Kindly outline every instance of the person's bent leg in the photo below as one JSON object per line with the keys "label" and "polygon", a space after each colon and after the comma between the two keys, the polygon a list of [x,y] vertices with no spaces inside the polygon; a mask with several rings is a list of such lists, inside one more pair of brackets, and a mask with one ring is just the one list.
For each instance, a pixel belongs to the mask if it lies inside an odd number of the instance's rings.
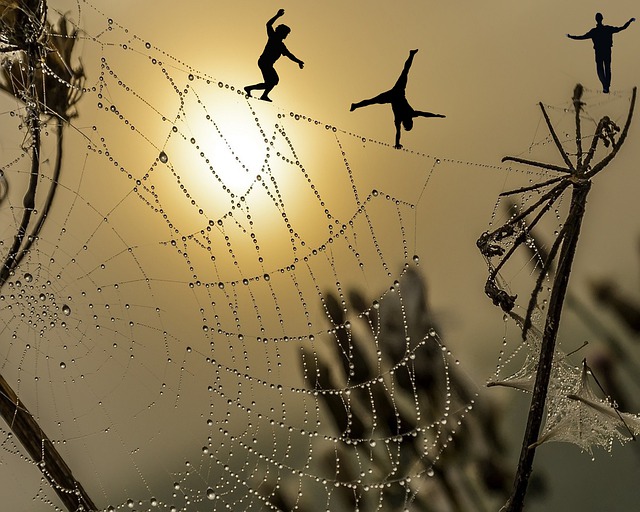
{"label": "person's bent leg", "polygon": [[265,81],[264,86],[264,91],[260,98],[262,100],[267,101],[271,101],[268,95],[271,91],[279,82],[279,78],[276,71],[273,67],[265,67],[263,70],[261,67]]}
{"label": "person's bent leg", "polygon": [[265,88],[267,84],[261,83],[258,84],[250,85],[244,87],[245,92],[248,96],[252,96],[250,94],[252,90],[260,90]]}

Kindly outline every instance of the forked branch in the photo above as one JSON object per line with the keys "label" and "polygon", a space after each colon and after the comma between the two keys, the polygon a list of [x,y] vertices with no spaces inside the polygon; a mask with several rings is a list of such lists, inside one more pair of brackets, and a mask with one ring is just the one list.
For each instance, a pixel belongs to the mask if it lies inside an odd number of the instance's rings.
{"label": "forked branch", "polygon": [[[514,235],[514,222],[525,222],[525,216],[540,208],[532,224],[536,223],[569,186],[572,191],[568,215],[534,286],[522,327],[525,340],[532,325],[532,319],[540,290],[556,255],[558,260],[545,320],[530,409],[512,494],[501,512],[519,512],[523,510],[528,483],[532,471],[534,457],[540,430],[543,420],[549,382],[551,377],[556,341],[573,262],[576,251],[592,177],[605,168],[615,157],[626,139],[633,115],[636,97],[636,88],[633,89],[628,115],[622,132],[606,115],[600,120],[588,151],[584,154],[582,144],[581,111],[584,104],[581,100],[583,89],[579,83],[575,88],[572,100],[575,113],[576,135],[576,163],[572,162],[560,142],[543,105],[540,106],[551,135],[567,168],[551,164],[513,157],[505,157],[502,161],[511,161],[551,171],[563,172],[564,176],[513,191],[507,194],[537,190],[553,184],[551,189],[540,197],[536,202],[512,218],[504,225],[490,233],[484,233],[477,244],[487,259],[498,256],[503,257],[497,265],[493,266],[485,290],[497,305],[513,307],[514,296],[507,304],[496,300],[500,295],[507,293],[497,287],[498,272],[521,242],[521,236],[515,237],[514,247],[507,251],[495,243],[505,238],[501,234]],[[595,166],[590,167],[600,141],[611,150]],[[524,225],[522,233],[528,233],[532,225]]]}

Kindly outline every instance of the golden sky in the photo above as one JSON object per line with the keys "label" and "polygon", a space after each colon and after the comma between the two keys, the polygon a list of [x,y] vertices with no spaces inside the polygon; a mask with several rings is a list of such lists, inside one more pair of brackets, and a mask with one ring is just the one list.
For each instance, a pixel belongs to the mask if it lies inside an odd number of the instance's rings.
{"label": "golden sky", "polygon": [[[278,138],[275,148],[287,155],[289,139],[334,218],[347,219],[357,208],[343,159],[330,128],[335,127],[360,194],[377,188],[416,207],[403,210],[410,257],[417,253],[428,282],[430,297],[447,341],[479,387],[494,367],[504,329],[501,314],[483,294],[486,266],[475,246],[476,238],[489,227],[498,194],[528,177],[509,172],[499,161],[505,155],[525,155],[544,130],[537,101],[567,109],[574,85],[581,82],[596,113],[610,106],[622,120],[632,88],[640,82],[637,58],[640,24],[614,36],[612,94],[601,94],[590,41],[570,41],[565,34],[582,34],[594,26],[594,13],[602,11],[605,24],[620,25],[635,14],[632,0],[603,4],[594,1],[536,2],[337,1],[307,2],[116,0],[95,3],[50,1],[50,10],[69,13],[87,33],[83,57],[89,84],[99,86],[99,56],[105,55],[116,75],[106,76],[111,85],[122,79],[135,93],[112,86],[102,101],[117,108],[137,126],[133,136],[89,94],[76,124],[79,134],[97,125],[97,137],[126,170],[120,174],[105,154],[68,152],[76,173],[69,173],[61,199],[67,205],[79,197],[91,205],[73,207],[88,214],[67,219],[68,207],[52,220],[54,226],[72,226],[78,247],[90,240],[88,256],[80,249],[43,249],[77,259],[79,266],[67,271],[64,291],[88,311],[95,305],[82,295],[87,285],[121,282],[120,292],[106,287],[97,303],[129,316],[122,298],[126,293],[141,300],[132,306],[137,327],[127,334],[102,330],[94,344],[80,321],[75,327],[78,358],[90,364],[90,375],[113,371],[114,382],[95,378],[74,425],[60,427],[60,435],[82,439],[73,446],[90,445],[102,425],[119,424],[122,450],[137,462],[135,444],[149,442],[144,451],[161,444],[159,423],[179,438],[182,426],[146,403],[158,398],[157,384],[169,378],[170,398],[204,391],[167,364],[166,355],[190,369],[184,340],[216,324],[233,325],[233,306],[216,317],[206,307],[223,293],[197,287],[186,295],[181,286],[195,279],[171,242],[206,225],[195,212],[201,207],[207,219],[220,219],[234,205],[220,188],[225,185],[238,194],[256,178],[256,168],[264,157],[253,113],[266,125],[283,124],[288,135]],[[299,315],[282,331],[277,315],[264,319],[268,337],[307,333],[303,309],[298,310],[298,290],[316,286],[303,276],[298,289],[277,275],[295,256],[276,207],[256,191],[247,196],[265,263],[257,261],[244,224],[224,226],[234,243],[234,256],[222,245],[215,267],[202,265],[210,256],[204,247],[189,252],[201,283],[231,282],[258,276],[253,295],[235,299]],[[587,278],[610,276],[635,291],[639,221],[637,163],[640,157],[636,126],[613,166],[594,181],[573,279],[578,293],[584,292]],[[287,12],[280,21],[293,29],[285,44],[305,65],[303,70],[283,57],[276,65],[281,81],[271,94],[272,104],[242,98],[204,83],[207,79],[240,88],[261,79],[256,62],[266,42],[265,23],[281,7]],[[301,174],[289,178],[290,165],[274,169],[291,218],[308,248],[327,238],[325,207]],[[403,151],[393,150],[394,127],[390,106],[372,106],[349,113],[350,103],[375,95],[393,86],[410,49],[419,49],[409,76],[406,99],[416,109],[445,114],[447,119],[416,119],[412,132],[402,134]],[[205,141],[211,136],[210,112],[247,170],[245,180],[232,184],[233,175],[220,172],[220,183],[198,172],[203,164],[193,146],[200,145],[217,158],[224,148]],[[347,284],[363,286],[372,297],[382,294],[389,277],[383,273],[351,274],[349,257],[336,253],[333,262],[314,265],[315,278],[329,282],[337,268]],[[373,213],[378,239],[394,275],[399,272],[403,257],[398,222],[383,208]],[[265,376],[280,357],[279,348],[251,346],[248,355],[227,351],[220,358],[239,367],[250,356],[253,376]],[[188,96],[184,119],[174,119],[179,99],[150,58],[164,59],[179,89],[193,83],[201,103]],[[102,469],[110,484],[126,486],[137,470],[132,463],[124,473],[119,467]],[[146,200],[152,205],[156,193],[179,231],[172,234],[160,215],[140,206]],[[127,354],[101,349],[99,343],[129,345],[144,363],[127,363]],[[126,425],[128,417],[146,416],[150,432],[131,432],[139,424]],[[155,186],[137,195],[130,192],[136,177]],[[587,507],[601,497],[568,493]],[[125,391],[132,395],[126,407],[118,410],[115,398]],[[38,400],[38,384],[24,383],[24,394]],[[73,409],[72,391],[64,391],[61,410]],[[67,350],[53,347],[41,351],[57,361]],[[196,352],[205,350],[213,334],[193,342]],[[93,462],[107,456],[108,444],[97,446]],[[361,260],[375,261],[375,248],[366,246]],[[279,369],[281,378],[295,386],[297,376]],[[8,364],[21,356],[17,348],[4,355]],[[173,191],[177,179],[190,191],[188,195]],[[238,165],[233,159],[215,163],[226,170]],[[320,123],[294,122],[291,112]],[[596,469],[582,477],[587,481],[603,477]],[[167,165],[157,159],[160,150],[170,155]],[[111,17],[115,32],[101,34]],[[153,460],[139,462],[152,475]],[[165,449],[162,466],[176,455]],[[185,209],[184,201],[191,198],[199,205]],[[151,346],[151,340],[162,340],[163,350]],[[197,324],[183,325],[184,318],[197,319]],[[634,493],[607,483],[616,492]],[[185,140],[170,133],[174,125]],[[126,249],[136,243],[135,258]],[[254,317],[242,324],[254,329]],[[26,375],[38,373],[33,362]],[[262,274],[276,275],[268,284]],[[108,406],[95,406],[100,397]]]}

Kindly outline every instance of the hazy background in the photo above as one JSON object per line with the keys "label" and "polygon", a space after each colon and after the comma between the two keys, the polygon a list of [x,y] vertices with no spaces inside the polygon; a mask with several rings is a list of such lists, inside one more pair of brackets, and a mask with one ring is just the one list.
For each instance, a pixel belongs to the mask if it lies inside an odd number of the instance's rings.
{"label": "hazy background", "polygon": [[[584,33],[594,25],[594,13],[603,10],[606,23],[621,25],[634,14],[632,2],[618,2],[606,7],[596,2],[534,3],[490,2],[482,5],[450,3],[445,5],[413,2],[321,3],[302,5],[282,3],[269,6],[240,2],[229,5],[200,7],[194,2],[187,11],[150,11],[142,4],[126,7],[126,25],[142,35],[149,22],[161,37],[162,46],[197,67],[239,85],[256,82],[260,76],[255,62],[265,42],[264,23],[281,5],[288,12],[281,21],[293,28],[286,45],[306,63],[304,71],[284,58],[276,65],[282,81],[273,92],[274,103],[285,111],[300,112],[347,130],[393,144],[394,130],[389,106],[373,106],[350,113],[349,103],[377,94],[393,85],[411,48],[419,48],[410,75],[406,96],[414,108],[447,114],[447,119],[417,119],[413,131],[402,135],[405,148],[456,161],[497,165],[503,155],[526,152],[539,126],[538,101],[568,107],[574,84],[579,82],[592,91],[600,91],[590,41],[571,41],[565,33]],[[421,208],[425,230],[440,230],[437,248],[426,235],[418,234],[419,249],[434,269],[429,272],[435,301],[441,301],[439,288],[480,290],[463,271],[470,266],[482,267],[472,242],[485,230],[498,192],[502,190],[505,174],[476,166],[451,164],[435,175],[429,189],[438,189]],[[588,272],[625,274],[633,263],[637,228],[633,164],[637,137],[632,131],[629,142],[606,179],[596,180],[582,244],[586,257],[578,262]],[[612,63],[614,93],[627,94],[638,81],[634,61],[638,24],[615,36]],[[175,33],[186,22],[194,33],[202,35],[195,44]],[[454,273],[434,270],[457,258],[462,263]]]}
{"label": "hazy background", "polygon": [[[283,57],[276,66],[282,82],[273,91],[274,108],[301,113],[366,137],[393,144],[394,129],[389,106],[372,106],[349,113],[349,104],[392,87],[411,48],[419,48],[410,74],[406,97],[414,108],[448,115],[446,119],[416,119],[414,130],[401,136],[404,147],[451,162],[435,172],[418,207],[420,215],[416,252],[421,255],[436,307],[441,310],[449,334],[456,337],[461,329],[478,332],[476,316],[470,326],[468,311],[478,311],[484,327],[494,322],[496,313],[483,297],[482,284],[485,280],[482,259],[476,252],[475,240],[487,227],[497,194],[508,187],[506,173],[482,166],[499,166],[502,156],[524,153],[544,129],[537,102],[569,108],[574,84],[582,83],[597,103],[601,87],[597,78],[591,42],[568,40],[566,33],[583,34],[595,25],[594,14],[601,11],[607,24],[621,25],[634,15],[633,2],[618,1],[606,6],[598,2],[525,2],[451,3],[411,2],[338,2],[259,4],[240,1],[212,6],[209,2],[192,2],[180,9],[169,3],[152,9],[147,5],[112,2],[109,9],[133,32],[200,70],[238,86],[260,81],[256,61],[265,43],[264,23],[282,6],[287,12],[280,21],[293,28],[285,44],[306,65],[303,70]],[[628,143],[607,176],[596,180],[584,229],[575,283],[583,276],[612,275],[632,285],[627,272],[633,272],[639,220],[635,198],[638,177],[634,171],[637,136],[632,129]],[[635,24],[615,36],[612,63],[612,94],[629,95],[632,87],[638,83],[638,70],[634,63],[639,24]],[[385,153],[394,180],[402,179],[402,170],[394,166],[395,151]],[[458,314],[460,295],[469,301],[476,292],[479,302]],[[425,175],[431,167],[431,160],[424,159]],[[186,26],[197,40],[185,37]],[[421,177],[409,176],[419,184]]]}
{"label": "hazy background", "polygon": [[[350,113],[349,104],[392,87],[411,48],[418,48],[407,86],[407,97],[413,108],[445,114],[447,119],[416,119],[413,132],[401,134],[404,148],[455,161],[437,168],[420,203],[416,245],[445,338],[468,369],[480,382],[493,367],[503,330],[500,312],[484,297],[485,266],[474,244],[479,234],[487,229],[497,193],[508,188],[506,173],[477,164],[497,165],[503,155],[523,153],[544,128],[536,102],[568,107],[574,84],[583,83],[593,101],[601,101],[591,41],[571,41],[565,34],[583,34],[595,25],[594,14],[602,11],[605,23],[619,26],[638,13],[634,1],[599,2],[574,0],[567,2],[415,2],[286,2],[272,3],[239,1],[231,3],[190,2],[185,7],[138,4],[122,6],[125,25],[194,65],[238,86],[259,81],[260,74],[255,62],[265,43],[264,24],[281,6],[287,12],[280,21],[293,28],[285,44],[305,65],[303,71],[283,57],[276,66],[282,80],[271,95],[276,107],[302,113],[355,133],[393,144],[394,129],[389,106],[372,106]],[[590,277],[611,276],[634,292],[638,291],[637,243],[640,226],[637,163],[640,159],[637,128],[632,127],[627,145],[605,175],[599,176],[591,194],[572,283],[579,295]],[[557,472],[557,462],[577,453],[576,447],[557,444],[539,449],[536,468],[551,472],[549,501],[540,509],[624,510],[640,498],[635,482],[640,474],[632,448],[618,449],[615,458],[600,454],[594,464],[583,454]],[[612,64],[612,94],[628,95],[632,87],[640,82],[637,53],[640,41],[640,25],[636,23],[614,37]],[[403,169],[394,167],[394,149],[388,148],[389,173],[401,181]],[[183,35],[186,26],[198,41]],[[519,426],[513,434],[519,441],[522,430]],[[425,160],[425,173],[432,162]]]}
{"label": "hazy background", "polygon": [[[500,166],[500,159],[507,154],[524,154],[544,130],[537,102],[568,108],[574,85],[579,82],[587,88],[586,102],[597,103],[610,101],[600,91],[590,41],[570,41],[565,33],[582,34],[595,25],[594,13],[603,12],[605,24],[621,25],[634,15],[635,2],[527,2],[489,1],[481,3],[445,2],[298,2],[114,1],[96,7],[136,36],[204,74],[238,87],[261,80],[256,63],[266,40],[264,24],[281,7],[287,11],[280,21],[293,29],[285,44],[305,65],[303,71],[283,57],[276,65],[281,81],[271,94],[273,105],[255,104],[260,115],[295,112],[387,145],[349,143],[348,152],[363,190],[371,183],[393,188],[417,206],[414,227],[410,222],[409,244],[411,252],[418,254],[444,338],[480,389],[493,370],[504,332],[501,312],[483,295],[486,267],[474,241],[489,226],[497,195],[522,178]],[[590,277],[611,276],[631,293],[638,292],[637,240],[640,232],[637,163],[640,159],[637,128],[633,125],[627,143],[611,167],[594,181],[572,282],[574,293],[583,294]],[[626,510],[640,498],[636,484],[640,472],[633,448],[616,449],[614,458],[599,453],[594,464],[574,446],[551,444],[539,449],[536,467],[549,475],[549,500],[538,509]],[[411,48],[419,48],[409,78],[407,97],[413,108],[445,114],[447,119],[416,119],[413,131],[402,135],[403,153],[392,149],[394,130],[390,106],[372,106],[349,113],[350,103],[373,96],[392,87]],[[635,23],[614,38],[611,96],[626,98],[640,81],[636,52],[640,41],[640,25]],[[311,168],[332,169],[335,163],[311,137],[304,141],[301,128],[297,142],[314,158]],[[80,2],[80,25],[91,35],[104,28],[104,18]],[[164,107],[162,95],[140,75],[137,90],[157,107]],[[509,434],[519,443],[527,405],[522,400]],[[567,333],[569,347],[582,343],[584,332]],[[329,199],[339,205],[344,185],[339,181]],[[59,7],[77,19],[77,4]],[[82,117],[82,106],[78,125],[90,127],[94,121]],[[615,106],[617,116],[626,114],[625,102]],[[178,312],[167,322],[180,325]],[[390,222],[389,238],[398,227]],[[151,257],[147,268],[156,269]],[[159,300],[171,304],[170,296]],[[135,78],[135,67],[127,70]],[[330,189],[331,173],[325,186]]]}

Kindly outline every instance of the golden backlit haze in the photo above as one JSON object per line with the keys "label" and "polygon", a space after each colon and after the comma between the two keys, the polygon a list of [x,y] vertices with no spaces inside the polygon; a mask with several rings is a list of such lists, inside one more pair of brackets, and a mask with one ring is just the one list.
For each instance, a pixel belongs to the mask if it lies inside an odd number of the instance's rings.
{"label": "golden backlit haze", "polygon": [[[119,487],[132,494],[172,471],[175,460],[198,458],[192,438],[207,438],[206,418],[185,438],[180,418],[162,414],[178,404],[182,415],[196,415],[211,400],[211,416],[220,422],[226,406],[222,397],[213,398],[194,376],[209,376],[214,366],[204,358],[213,352],[218,363],[263,380],[302,387],[296,339],[320,343],[325,324],[320,295],[329,290],[358,288],[372,298],[381,295],[415,253],[427,278],[430,300],[444,339],[480,390],[495,363],[505,330],[501,314],[483,294],[486,266],[474,244],[480,234],[507,214],[495,206],[498,193],[539,179],[535,172],[511,171],[499,161],[506,154],[559,157],[534,144],[545,136],[537,101],[559,107],[551,113],[571,137],[570,95],[577,81],[585,85],[589,112],[625,116],[630,89],[640,81],[636,54],[640,25],[615,36],[612,95],[604,97],[597,80],[590,42],[570,41],[565,33],[583,33],[593,26],[595,12],[602,9],[606,23],[620,25],[636,14],[631,0],[604,6],[594,1],[457,3],[453,2],[215,2],[196,0],[186,2],[113,0],[96,8],[72,1],[49,5],[76,18],[87,33],[82,55],[90,86],[105,87],[102,99],[88,93],[78,106],[80,116],[68,132],[63,183],[42,238],[42,253],[54,255],[41,279],[60,273],[65,277],[45,285],[48,294],[71,302],[69,325],[76,361],[67,360],[66,333],[45,343],[34,336],[34,350],[12,345],[4,348],[4,360],[21,364],[2,368],[6,379],[18,383],[21,396],[50,422],[48,404],[57,400],[55,416],[69,419],[48,435],[68,440],[64,455],[78,472],[96,475],[93,492]],[[594,184],[572,283],[579,295],[589,277],[610,275],[633,289],[638,232],[638,132],[634,127],[616,163]],[[394,127],[390,106],[375,105],[349,113],[350,104],[392,87],[411,48],[418,48],[407,86],[407,97],[413,108],[447,115],[446,119],[416,119],[413,130],[402,134],[403,151],[393,150]],[[280,21],[293,28],[285,44],[305,65],[303,70],[283,57],[276,65],[281,80],[267,103],[237,93],[262,78],[256,63],[266,41],[265,23],[280,7],[287,11]],[[283,408],[279,394],[225,372],[221,384],[259,398],[255,407],[269,417],[303,415],[304,399]],[[525,258],[508,276],[515,288],[529,281],[530,269]],[[52,375],[46,391],[33,379],[43,366]],[[237,435],[252,435],[248,426],[232,423],[225,427]],[[551,243],[557,219],[545,224],[545,241]],[[11,204],[21,203],[20,185],[12,183]],[[276,447],[283,433],[275,429],[264,437]],[[56,246],[63,228],[72,247]],[[21,133],[13,140],[2,139],[9,149],[20,145]],[[43,261],[25,261],[35,276]],[[45,156],[53,158],[52,141],[47,139]],[[59,360],[67,364],[60,378]],[[119,463],[101,465],[112,456]]]}

